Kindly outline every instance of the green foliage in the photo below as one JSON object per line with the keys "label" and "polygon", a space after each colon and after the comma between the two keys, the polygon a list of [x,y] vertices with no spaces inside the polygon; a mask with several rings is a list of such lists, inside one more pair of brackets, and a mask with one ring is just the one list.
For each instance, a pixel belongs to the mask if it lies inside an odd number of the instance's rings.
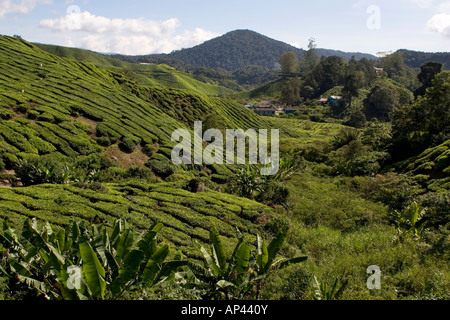
{"label": "green foliage", "polygon": [[386,84],[382,82],[378,82],[371,90],[368,96],[364,101],[364,112],[367,118],[367,119],[371,120],[375,118],[382,121],[389,121],[392,119],[393,113],[399,105],[399,94],[397,90],[393,87]]}
{"label": "green foliage", "polygon": [[277,235],[267,247],[265,240],[258,235],[258,239],[257,250],[252,252],[250,245],[245,242],[242,234],[237,229],[238,235],[238,241],[230,259],[226,258],[223,245],[220,237],[216,229],[212,229],[210,233],[211,254],[202,246],[200,246],[204,261],[204,267],[194,263],[186,264],[193,273],[203,284],[202,288],[206,291],[206,298],[211,299],[239,299],[255,297],[259,298],[260,291],[263,287],[263,281],[273,272],[284,269],[290,265],[297,264],[307,260],[307,257],[301,257],[290,259],[283,259],[275,260],[286,239],[288,227],[284,227]]}
{"label": "green foliage", "polygon": [[427,148],[436,146],[447,141],[450,134],[450,125],[448,105],[448,101],[450,98],[450,72],[445,71],[440,73],[434,78],[432,87],[428,88],[427,93],[412,104],[401,108],[395,113],[393,123],[393,129],[394,147],[392,152],[397,160],[401,160],[409,156],[414,156],[421,152]]}
{"label": "green foliage", "polygon": [[295,77],[287,82],[282,92],[281,93],[281,102],[289,106],[298,106],[303,101],[300,90],[301,90],[302,81],[297,77]]}
{"label": "green foliage", "polygon": [[299,61],[297,56],[296,53],[292,52],[287,52],[280,56],[279,62],[281,66],[281,72],[285,74],[290,74],[297,73],[299,70]]}
{"label": "green foliage", "polygon": [[366,117],[364,113],[360,111],[355,111],[350,115],[350,119],[344,124],[346,125],[357,128],[364,128],[367,122]]}
{"label": "green foliage", "polygon": [[162,159],[153,159],[149,160],[146,164],[156,175],[162,178],[166,178],[173,174],[175,171],[175,166],[166,158]]}
{"label": "green foliage", "polygon": [[41,162],[37,159],[32,160],[19,160],[18,164],[15,170],[17,176],[21,181],[24,186],[28,186],[32,185],[49,183],[54,184],[65,184],[69,183],[72,178],[71,169],[67,165],[63,164],[59,164],[55,162]]}
{"label": "green foliage", "polygon": [[3,226],[3,233],[0,237],[1,244],[9,251],[1,253],[6,263],[3,267],[5,275],[9,277],[16,277],[39,294],[50,300],[88,300],[121,299],[126,294],[130,295],[134,291],[145,289],[164,281],[173,274],[179,266],[175,263],[165,261],[169,252],[168,245],[157,246],[157,234],[162,229],[162,224],[155,224],[145,233],[140,235],[131,230],[126,222],[117,220],[109,233],[104,227],[98,228],[95,224],[90,228],[75,222],[65,230],[56,231],[47,223],[40,231],[36,220],[26,220],[21,235],[17,234],[15,230],[5,222]]}
{"label": "green foliage", "polygon": [[426,224],[424,218],[427,209],[423,209],[416,203],[418,202],[414,202],[402,211],[401,212],[395,211],[392,215],[393,222],[395,223],[397,230],[399,239],[411,237],[416,240],[422,239],[426,230]]}
{"label": "green foliage", "polygon": [[330,289],[326,282],[319,282],[317,278],[315,277],[314,276],[314,281],[315,293],[313,297],[316,300],[339,300],[348,284],[348,279],[344,280],[339,288],[338,287],[339,283],[338,279],[336,279],[332,287]]}

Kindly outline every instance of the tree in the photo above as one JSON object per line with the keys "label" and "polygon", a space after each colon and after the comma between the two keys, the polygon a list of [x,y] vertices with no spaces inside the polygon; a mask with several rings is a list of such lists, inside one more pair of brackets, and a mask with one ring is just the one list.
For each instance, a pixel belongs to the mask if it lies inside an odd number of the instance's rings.
{"label": "tree", "polygon": [[382,59],[381,62],[383,66],[384,70],[387,74],[389,78],[396,80],[396,79],[404,77],[406,74],[406,66],[404,62],[404,59],[402,55],[398,53],[394,53],[387,56]]}
{"label": "tree", "polygon": [[353,97],[358,97],[359,95],[359,90],[363,87],[365,80],[364,73],[361,71],[357,71],[349,70],[344,80],[344,86],[342,92],[344,96],[344,98],[348,101],[349,105],[348,108],[351,110]]}
{"label": "tree", "polygon": [[394,144],[391,152],[396,160],[400,160],[406,157],[418,154],[427,148],[438,145],[449,139],[450,135],[450,71],[444,71],[437,75],[432,82],[432,86],[428,88],[424,96],[419,96],[417,100],[411,105],[406,105],[396,110],[394,114],[392,129],[393,133]]}
{"label": "tree", "polygon": [[372,89],[367,97],[364,101],[364,107],[363,111],[367,119],[372,120],[370,119],[376,118],[383,121],[388,121],[392,120],[392,115],[394,111],[399,105],[399,94],[395,87],[387,84],[383,82],[378,82]]}
{"label": "tree", "polygon": [[414,92],[415,97],[421,96],[425,95],[426,91],[426,89],[432,86],[432,82],[436,75],[440,73],[442,70],[442,64],[440,63],[432,62],[428,62],[421,67],[421,70],[418,76],[419,81],[423,84],[423,85]]}
{"label": "tree", "polygon": [[352,113],[349,120],[345,123],[345,125],[357,128],[363,128],[366,124],[367,121],[366,118],[365,114],[361,111],[360,112],[359,110]]}
{"label": "tree", "polygon": [[343,81],[345,76],[346,70],[346,64],[345,60],[336,56],[332,56],[327,58],[323,58],[310,74],[306,76],[303,87],[309,86],[314,88],[315,96],[319,96],[329,90],[336,86],[343,85]]}
{"label": "tree", "polygon": [[316,49],[317,46],[314,38],[310,38],[309,40],[308,49],[300,63],[300,71],[303,75],[307,75],[308,74],[318,65],[320,61],[320,57]]}
{"label": "tree", "polygon": [[360,60],[355,60],[352,56],[352,58],[349,62],[348,70],[356,71],[360,71],[363,72],[364,76],[364,82],[363,87],[368,88],[372,87],[378,78],[376,70],[373,62],[365,58],[364,58]]}
{"label": "tree", "polygon": [[279,62],[281,66],[281,72],[285,74],[289,74],[298,73],[299,69],[299,61],[297,55],[293,52],[286,52],[280,57]]}
{"label": "tree", "polygon": [[302,82],[299,77],[295,77],[287,82],[281,93],[281,102],[282,102],[287,105],[292,106],[298,106],[302,102],[301,91]]}

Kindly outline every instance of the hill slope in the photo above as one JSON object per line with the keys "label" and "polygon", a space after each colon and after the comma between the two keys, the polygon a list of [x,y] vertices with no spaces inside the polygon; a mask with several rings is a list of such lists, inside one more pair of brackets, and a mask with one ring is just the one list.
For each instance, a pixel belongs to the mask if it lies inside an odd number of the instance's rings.
{"label": "hill slope", "polygon": [[[267,124],[252,112],[234,102],[174,89],[151,88],[139,85],[120,74],[91,64],[54,56],[25,41],[1,36],[0,44],[0,176],[3,169],[14,170],[21,160],[50,159],[57,161],[74,161],[90,169],[98,168],[105,159],[128,157],[141,167],[149,158],[163,166],[171,165],[170,156],[173,145],[171,134],[175,129],[192,127],[194,120],[202,120],[213,111],[230,128],[268,128]],[[125,218],[140,228],[144,228],[157,219],[167,226],[166,239],[187,254],[193,255],[191,237],[206,242],[209,229],[215,225],[229,238],[226,242],[229,247],[233,241],[235,226],[246,232],[252,233],[261,227],[253,223],[262,214],[270,214],[271,209],[263,205],[234,196],[220,194],[207,188],[205,193],[195,194],[182,189],[195,174],[180,166],[175,168],[181,177],[173,179],[179,183],[150,185],[140,180],[127,181],[122,184],[106,184],[106,190],[94,191],[83,185],[41,185],[22,188],[0,188],[0,218],[12,221],[14,226],[19,227],[24,217],[35,217],[58,226],[65,226],[73,218],[91,222],[97,217],[109,224],[116,218]],[[116,163],[110,172],[121,172],[121,163]],[[151,148],[151,154],[144,151]]]}
{"label": "hill slope", "polygon": [[[275,69],[281,55],[286,52],[293,51],[301,59],[305,51],[294,47],[283,42],[275,40],[250,30],[235,30],[217,38],[207,41],[201,45],[167,54],[134,57],[135,60],[143,62],[162,61],[167,61],[167,63],[182,63],[197,67],[204,67],[214,69],[223,69],[229,71],[234,71],[243,67],[251,65],[256,65],[269,68],[271,70]],[[367,54],[353,53],[346,53],[339,51],[322,49],[318,49],[318,53],[326,57],[333,55],[337,55],[349,60],[353,55],[357,59],[365,58],[372,59],[376,59],[376,57]],[[121,57],[126,60],[129,59],[133,60],[133,57]]]}
{"label": "hill slope", "polygon": [[131,63],[114,58],[111,56],[105,55],[82,49],[42,44],[34,44],[41,49],[49,53],[56,55],[60,57],[73,59],[82,62],[88,62],[116,72],[124,74],[129,78],[140,84],[148,86],[165,88],[182,89],[201,94],[206,94],[210,96],[217,96],[233,92],[233,90],[216,84],[212,81],[200,81],[190,74],[179,71],[166,65]]}
{"label": "hill slope", "polygon": [[450,70],[450,52],[432,53],[421,52],[401,49],[396,52],[400,54],[404,57],[405,63],[407,65],[414,68],[420,68],[424,64],[428,62],[439,62],[443,64],[443,70]]}

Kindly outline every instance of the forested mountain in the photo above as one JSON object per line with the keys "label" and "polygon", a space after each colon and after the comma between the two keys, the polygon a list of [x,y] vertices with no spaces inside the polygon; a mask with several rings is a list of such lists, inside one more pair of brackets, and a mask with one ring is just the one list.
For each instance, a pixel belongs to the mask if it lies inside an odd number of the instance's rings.
{"label": "forested mountain", "polygon": [[[122,59],[130,61],[136,60],[140,62],[161,62],[178,65],[187,64],[196,67],[204,67],[214,69],[221,69],[229,71],[234,71],[243,67],[253,65],[261,66],[271,69],[277,68],[277,64],[279,59],[282,54],[290,51],[295,52],[301,60],[305,51],[292,46],[286,43],[272,39],[253,31],[247,30],[236,30],[189,49],[184,49],[167,54],[154,55],[130,57],[116,56]],[[354,53],[347,53],[339,51],[324,49],[317,49],[318,53],[326,57],[334,55],[349,59],[353,56],[358,60],[363,58],[376,59],[376,57],[368,54]]]}
{"label": "forested mountain", "polygon": [[415,68],[420,68],[424,64],[431,61],[434,62],[438,62],[443,64],[443,70],[450,70],[450,52],[444,52],[434,53],[414,51],[402,49],[396,52],[403,56],[406,65]]}

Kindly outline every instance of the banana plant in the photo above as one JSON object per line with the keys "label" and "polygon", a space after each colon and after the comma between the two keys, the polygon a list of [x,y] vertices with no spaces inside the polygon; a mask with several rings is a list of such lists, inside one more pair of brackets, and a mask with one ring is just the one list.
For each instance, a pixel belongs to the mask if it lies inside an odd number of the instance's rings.
{"label": "banana plant", "polygon": [[268,248],[265,244],[265,240],[258,235],[258,252],[252,252],[249,244],[244,241],[244,237],[241,232],[237,229],[238,240],[230,259],[227,259],[222,241],[217,231],[214,227],[210,232],[210,237],[211,255],[203,246],[199,245],[201,251],[204,259],[204,264],[203,266],[190,262],[186,264],[210,295],[207,298],[220,299],[241,299],[255,293],[258,298],[259,291],[262,286],[262,282],[271,272],[282,269],[292,264],[305,261],[308,257],[301,257],[290,259],[282,259],[274,261],[286,238],[287,229],[282,229],[275,239],[270,244]]}
{"label": "banana plant", "polygon": [[319,280],[314,275],[314,287],[315,289],[313,297],[314,300],[337,300],[341,298],[342,296],[344,291],[348,284],[348,279],[344,279],[340,287],[338,289],[338,279],[336,279],[330,291],[328,285],[326,282],[319,282]]}
{"label": "banana plant", "polygon": [[163,224],[155,224],[143,235],[135,234],[125,221],[119,220],[115,222],[111,232],[103,226],[99,228],[95,225],[89,228],[78,222],[73,222],[66,230],[54,231],[48,222],[39,232],[37,221],[26,219],[20,236],[7,222],[3,222],[3,234],[0,234],[0,243],[5,249],[3,260],[5,262],[0,271],[9,277],[14,277],[50,300],[101,300],[108,299],[115,300],[123,298],[124,294],[136,290],[149,288],[162,282],[171,277],[181,264],[172,262],[165,262],[169,252],[168,245],[157,246],[157,235]]}
{"label": "banana plant", "polygon": [[395,223],[399,240],[403,237],[411,237],[416,240],[421,240],[427,228],[426,221],[423,219],[426,213],[426,209],[421,209],[419,205],[414,201],[413,203],[401,212],[395,211],[393,214],[394,223]]}

